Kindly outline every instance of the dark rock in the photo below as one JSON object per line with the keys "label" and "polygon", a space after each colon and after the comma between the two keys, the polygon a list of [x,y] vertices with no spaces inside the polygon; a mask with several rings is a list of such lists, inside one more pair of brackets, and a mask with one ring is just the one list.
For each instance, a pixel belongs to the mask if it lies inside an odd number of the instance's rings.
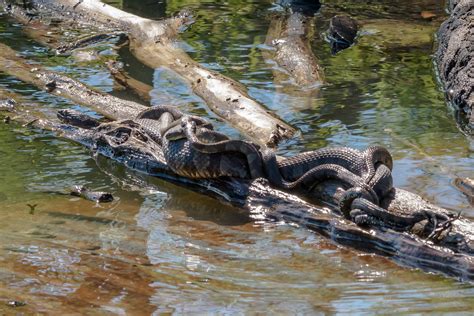
{"label": "dark rock", "polygon": [[358,25],[356,21],[352,18],[348,16],[342,15],[337,15],[330,20],[330,24],[328,32],[328,38],[330,42],[332,55],[338,52],[351,46],[354,42],[357,35],[358,29]]}

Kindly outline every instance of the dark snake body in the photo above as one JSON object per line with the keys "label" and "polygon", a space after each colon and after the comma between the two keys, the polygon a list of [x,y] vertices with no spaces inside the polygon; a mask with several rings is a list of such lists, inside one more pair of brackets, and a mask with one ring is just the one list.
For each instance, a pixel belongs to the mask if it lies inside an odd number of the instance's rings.
{"label": "dark snake body", "polygon": [[[293,157],[284,159],[278,162],[274,153],[268,150],[261,151],[259,146],[245,141],[237,140],[232,140],[220,133],[213,131],[213,126],[204,119],[192,116],[188,116],[171,106],[158,106],[141,112],[133,121],[139,125],[151,139],[161,147],[168,165],[177,174],[192,178],[216,178],[225,176],[254,179],[260,177],[266,177],[272,185],[282,189],[290,190],[303,188],[309,191],[317,184],[327,180],[338,180],[348,187],[360,187],[364,192],[363,196],[368,198],[371,202],[378,204],[379,198],[384,196],[392,187],[391,171],[392,165],[392,158],[385,148],[373,146],[362,152],[347,147],[325,148],[297,155]],[[84,117],[81,113],[69,112],[61,112],[59,118],[84,125],[84,121],[91,128],[96,126],[94,122]],[[383,168],[375,168],[382,165],[387,167]]]}
{"label": "dark snake body", "polygon": [[207,178],[230,177],[249,179],[264,177],[275,187],[288,190],[299,189],[310,191],[317,185],[328,180],[338,180],[346,189],[340,200],[340,208],[343,214],[359,224],[388,225],[405,229],[425,219],[429,220],[434,228],[432,234],[436,234],[448,227],[453,219],[448,217],[441,217],[428,210],[422,210],[410,217],[402,217],[391,213],[379,206],[379,202],[392,188],[392,157],[384,147],[372,146],[361,152],[347,147],[324,148],[277,161],[274,152],[263,150],[257,145],[243,141],[230,139],[226,136],[213,130],[213,126],[205,120],[198,117],[186,116],[171,106],[158,106],[142,112],[133,120],[100,124],[97,120],[87,117],[80,113],[64,112],[57,115],[60,119],[77,126],[92,129],[95,139],[95,144],[106,156],[126,159],[128,151],[135,151],[139,149],[146,163],[147,157],[160,162],[160,155],[164,158],[167,166],[179,175],[191,178]]}

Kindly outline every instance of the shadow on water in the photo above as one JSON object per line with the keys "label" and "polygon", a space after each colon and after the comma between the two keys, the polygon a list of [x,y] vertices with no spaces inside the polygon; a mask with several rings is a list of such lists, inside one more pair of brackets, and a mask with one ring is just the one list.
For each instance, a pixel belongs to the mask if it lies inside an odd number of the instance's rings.
{"label": "shadow on water", "polygon": [[[75,144],[53,137],[48,133],[11,124],[0,123],[0,314],[23,313],[78,314],[227,313],[348,313],[447,313],[472,311],[474,304],[474,288],[470,285],[398,266],[386,259],[337,246],[329,240],[293,226],[252,220],[243,211],[169,183],[133,172],[105,159],[94,159],[89,152]],[[445,14],[443,4],[438,1],[326,1],[314,17],[315,36],[311,39],[313,51],[323,65],[327,83],[316,93],[299,90],[282,70],[264,58],[262,51],[269,24],[269,12],[275,9],[271,1],[221,1],[113,1],[114,5],[154,19],[173,14],[184,8],[192,8],[197,22],[182,35],[185,49],[195,60],[248,86],[251,95],[302,131],[302,138],[282,146],[280,153],[286,155],[327,145],[348,145],[360,148],[376,143],[388,146],[395,158],[395,185],[417,193],[442,206],[463,210],[467,216],[474,217],[474,212],[465,197],[452,186],[455,176],[472,177],[474,162],[474,142],[460,133],[439,89],[432,69],[433,35]],[[152,103],[178,98],[179,106],[217,121],[181,80],[163,69],[151,70],[138,63],[123,47],[118,56],[132,76],[154,86]],[[0,16],[1,40],[35,59],[47,60],[50,67],[67,64],[66,71],[109,92],[114,88],[104,67],[77,68],[69,58],[46,59],[47,52],[22,35],[20,27]],[[349,13],[361,23],[361,32],[356,45],[333,56],[323,34],[335,13]],[[112,192],[118,198],[110,204],[98,204],[73,197],[44,193],[49,190],[60,190],[78,184]],[[72,106],[69,102],[48,96],[2,75],[0,83],[14,89],[50,110]],[[218,128],[236,137],[236,132],[219,122]],[[437,17],[426,21],[419,14],[427,10]],[[11,307],[10,300],[27,303],[21,307]]]}

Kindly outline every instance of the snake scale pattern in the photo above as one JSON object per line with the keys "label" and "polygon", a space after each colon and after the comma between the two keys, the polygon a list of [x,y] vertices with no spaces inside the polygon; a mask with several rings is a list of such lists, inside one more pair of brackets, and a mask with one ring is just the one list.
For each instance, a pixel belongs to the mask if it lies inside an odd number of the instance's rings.
{"label": "snake scale pattern", "polygon": [[[329,180],[336,180],[346,188],[339,201],[342,214],[359,225],[370,225],[374,223],[390,221],[395,223],[394,227],[401,224],[400,229],[406,229],[423,220],[433,221],[433,235],[450,224],[451,218],[439,218],[439,214],[432,214],[428,211],[420,211],[421,215],[409,219],[396,217],[380,206],[380,202],[393,188],[392,172],[393,160],[388,150],[380,146],[371,146],[362,151],[346,147],[323,148],[299,154],[288,158],[278,159],[273,151],[247,141],[230,139],[225,135],[214,131],[212,124],[199,117],[187,115],[171,106],[164,105],[152,107],[144,111],[132,120],[101,124],[81,113],[65,110],[58,112],[59,119],[70,124],[96,130],[100,136],[105,133],[109,137],[108,146],[113,147],[117,144],[121,144],[132,139],[139,142],[153,142],[152,148],[161,148],[160,152],[169,168],[178,175],[190,178],[208,178],[231,177],[245,179],[266,178],[272,186],[278,189],[308,193],[317,185]],[[158,151],[148,150],[145,154],[156,155]],[[107,146],[104,141],[99,146]]]}

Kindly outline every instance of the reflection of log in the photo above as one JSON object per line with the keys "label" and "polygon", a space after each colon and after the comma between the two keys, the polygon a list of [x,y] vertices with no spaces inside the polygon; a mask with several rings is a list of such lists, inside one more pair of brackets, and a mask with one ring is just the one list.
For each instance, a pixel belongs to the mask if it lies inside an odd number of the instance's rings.
{"label": "reflection of log", "polygon": [[459,122],[474,131],[474,77],[472,74],[474,67],[474,25],[473,20],[474,2],[470,0],[451,0],[451,15],[449,19],[443,23],[438,33],[438,38],[439,46],[437,52],[436,59],[440,78],[445,87],[447,97],[449,101],[465,115],[467,116],[467,123]]}
{"label": "reflection of log", "polygon": [[[337,212],[305,202],[296,196],[271,188],[266,181],[259,180],[193,179],[184,178],[176,175],[169,169],[158,153],[152,158],[143,156],[137,147],[137,151],[129,150],[127,157],[123,157],[119,160],[130,168],[153,175],[231,203],[247,210],[254,217],[258,219],[265,218],[282,220],[296,224],[322,234],[341,244],[365,251],[387,256],[400,263],[430,271],[440,272],[468,280],[474,280],[474,263],[472,259],[474,234],[473,223],[465,219],[459,219],[453,222],[453,227],[443,235],[436,245],[421,239],[415,235],[405,232],[400,233],[384,228],[375,227],[364,229],[345,219]],[[382,204],[395,213],[427,209],[437,212],[446,212],[446,211],[428,203],[416,195],[400,189],[394,189],[391,195],[384,200]],[[42,119],[33,122],[37,127],[56,130],[62,136],[80,143],[87,147],[95,147],[90,132],[59,125],[49,120]],[[330,204],[338,194],[338,185],[334,183],[326,183],[317,187],[314,193]],[[16,109],[16,119],[28,121],[23,115],[28,115],[19,104]],[[109,151],[101,152],[98,146],[99,153],[110,155]],[[129,112],[124,108],[121,116]]]}
{"label": "reflection of log", "polygon": [[122,66],[117,62],[111,61],[106,63],[109,70],[111,74],[117,83],[135,93],[140,99],[148,102],[151,100],[150,91],[154,88],[128,75],[124,70]]}
{"label": "reflection of log", "polygon": [[[71,12],[71,15],[78,16],[82,19],[105,25],[111,25],[129,34],[131,50],[140,61],[152,68],[161,67],[167,67],[183,77],[191,86],[194,92],[204,100],[215,113],[258,143],[272,146],[277,144],[279,140],[291,137],[296,132],[293,128],[270,114],[259,104],[249,97],[244,87],[237,83],[215,72],[207,70],[194,61],[184,52],[173,44],[173,39],[178,30],[188,18],[183,17],[160,22],[149,20],[132,15],[95,0],[85,0],[78,3],[76,0],[62,0],[46,6],[59,14],[63,14],[64,10]],[[44,10],[44,5],[39,8]]]}
{"label": "reflection of log", "polygon": [[282,68],[287,71],[294,80],[297,85],[308,88],[313,88],[323,83],[323,72],[318,62],[311,49],[308,36],[313,33],[309,29],[312,24],[313,17],[304,16],[302,13],[292,13],[292,14],[278,16],[271,21],[267,35],[266,44],[274,48],[274,54],[268,54],[268,57],[272,59]]}

